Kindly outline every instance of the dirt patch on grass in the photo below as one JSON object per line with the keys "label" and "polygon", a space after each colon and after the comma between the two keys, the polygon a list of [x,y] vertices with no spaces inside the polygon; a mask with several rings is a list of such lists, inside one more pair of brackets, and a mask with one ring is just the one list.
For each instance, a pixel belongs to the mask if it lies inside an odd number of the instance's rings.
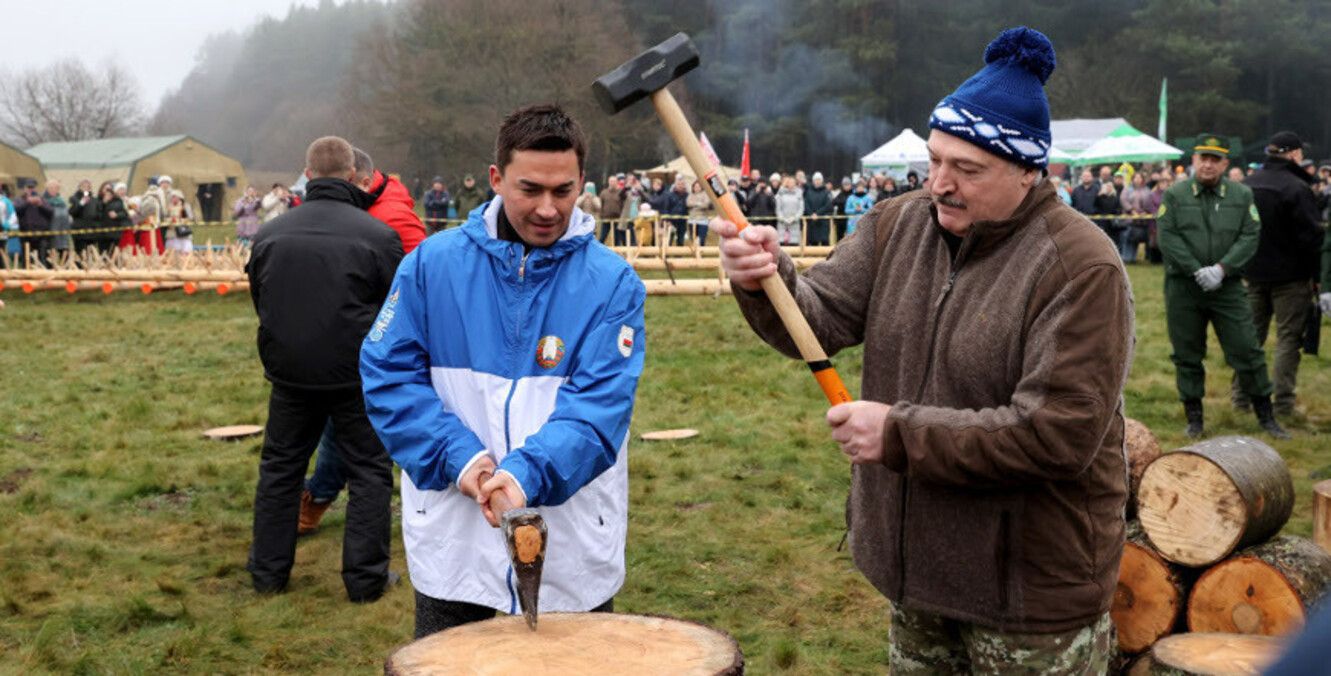
{"label": "dirt patch on grass", "polygon": [[190,489],[181,490],[173,486],[167,491],[162,493],[141,498],[137,503],[140,508],[148,511],[169,510],[180,510],[188,507],[193,500]]}
{"label": "dirt patch on grass", "polygon": [[30,432],[26,432],[15,434],[14,438],[19,441],[27,443],[40,443],[43,441],[43,437],[39,432],[34,431]]}
{"label": "dirt patch on grass", "polygon": [[9,494],[14,494],[20,489],[22,485],[33,473],[32,468],[17,468],[0,479],[0,493]]}

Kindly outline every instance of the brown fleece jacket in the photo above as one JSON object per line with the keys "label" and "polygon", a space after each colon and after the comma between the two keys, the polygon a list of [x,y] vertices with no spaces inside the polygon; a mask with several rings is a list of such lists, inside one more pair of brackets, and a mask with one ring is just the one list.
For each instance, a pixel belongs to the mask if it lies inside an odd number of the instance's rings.
{"label": "brown fleece jacket", "polygon": [[[854,561],[871,583],[895,603],[1006,631],[1040,633],[1065,631],[1087,625],[1109,610],[1123,545],[1127,483],[1122,396],[1133,347],[1133,298],[1116,249],[1093,224],[1058,199],[1047,181],[1033,188],[1010,220],[975,223],[954,260],[939,230],[929,194],[918,190],[877,205],[829,259],[799,276],[783,253],[778,268],[829,354],[864,342],[863,399],[892,404],[884,429],[884,465],[854,466],[848,512]],[[762,293],[735,294],[754,331],[786,355],[798,356],[794,346]]]}

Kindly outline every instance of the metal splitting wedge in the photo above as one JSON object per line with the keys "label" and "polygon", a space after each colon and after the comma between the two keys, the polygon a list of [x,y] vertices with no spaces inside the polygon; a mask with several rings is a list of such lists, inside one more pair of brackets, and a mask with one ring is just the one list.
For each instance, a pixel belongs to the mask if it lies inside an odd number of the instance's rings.
{"label": "metal splitting wedge", "polygon": [[[696,174],[721,215],[742,230],[749,225],[734,197],[728,193],[717,168],[709,162],[697,137],[675,99],[666,87],[673,81],[699,65],[700,58],[696,48],[686,34],[680,32],[594,81],[593,93],[608,114],[614,114],[644,98],[650,98],[662,122]],[[786,285],[776,274],[762,280],[762,287],[830,403],[834,405],[853,401]]]}
{"label": "metal splitting wedge", "polygon": [[[540,513],[535,508],[514,508],[503,491],[498,490],[491,493],[489,505],[493,513],[500,515],[500,526],[516,581],[519,604],[527,624],[531,630],[536,631],[538,615],[538,600],[547,540],[547,527]],[[478,485],[482,484],[492,476],[490,472],[482,472],[478,479]]]}

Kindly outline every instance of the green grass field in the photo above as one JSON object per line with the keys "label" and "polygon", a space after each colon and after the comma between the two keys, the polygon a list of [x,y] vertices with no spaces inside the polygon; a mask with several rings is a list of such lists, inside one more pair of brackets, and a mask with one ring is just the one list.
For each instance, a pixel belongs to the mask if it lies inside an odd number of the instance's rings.
{"label": "green grass field", "polygon": [[[260,442],[228,444],[202,440],[199,431],[217,425],[265,420],[267,390],[254,349],[255,319],[247,295],[179,295],[16,293],[9,289],[0,316],[0,368],[7,392],[0,415],[0,673],[291,672],[312,673],[377,672],[389,651],[411,638],[413,601],[405,584],[371,606],[347,604],[338,573],[344,500],[340,500],[318,534],[302,541],[289,593],[271,598],[253,595],[244,570]],[[855,571],[840,543],[849,469],[825,432],[822,398],[802,364],[783,360],[751,335],[730,298],[649,298],[647,309],[648,356],[632,432],[687,426],[702,432],[692,441],[631,444],[631,499],[627,581],[617,599],[617,610],[688,618],[728,631],[739,640],[753,673],[882,673],[886,663],[886,603]],[[1164,328],[1159,267],[1132,267],[1138,310],[1137,356],[1127,394],[1127,411],[1153,428],[1168,449],[1184,443]],[[1309,471],[1331,463],[1323,444],[1331,427],[1331,369],[1326,358],[1305,358],[1299,387],[1305,415],[1289,423],[1296,440],[1275,444],[1291,465],[1299,500],[1288,532],[1310,533]],[[1229,374],[1213,341],[1207,402],[1210,433],[1258,434],[1254,420],[1228,407]],[[836,360],[854,391],[858,391],[859,351],[850,351]],[[394,537],[394,569],[405,572],[400,538]]]}

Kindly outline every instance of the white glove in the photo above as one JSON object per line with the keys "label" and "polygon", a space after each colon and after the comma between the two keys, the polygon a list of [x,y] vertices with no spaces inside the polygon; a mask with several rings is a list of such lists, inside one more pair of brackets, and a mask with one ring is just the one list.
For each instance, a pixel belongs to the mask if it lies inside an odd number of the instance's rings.
{"label": "white glove", "polygon": [[1222,266],[1218,264],[1201,268],[1194,273],[1194,278],[1204,292],[1209,292],[1214,291],[1220,287],[1225,274]]}
{"label": "white glove", "polygon": [[1319,296],[1318,306],[1322,314],[1326,316],[1331,316],[1331,292],[1326,293],[1321,293]]}

